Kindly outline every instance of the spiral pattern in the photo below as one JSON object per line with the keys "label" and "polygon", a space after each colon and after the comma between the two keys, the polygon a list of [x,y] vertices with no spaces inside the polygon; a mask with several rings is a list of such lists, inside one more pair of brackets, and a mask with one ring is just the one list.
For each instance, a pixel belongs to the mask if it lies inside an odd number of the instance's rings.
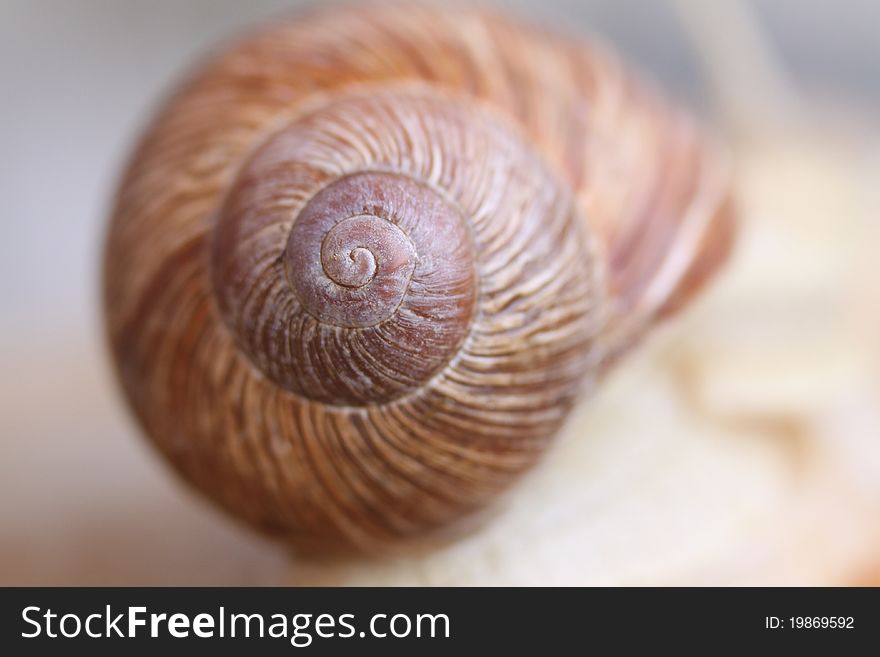
{"label": "spiral pattern", "polygon": [[[455,356],[468,332],[476,307],[480,263],[475,262],[475,244],[499,231],[515,240],[505,246],[507,253],[482,253],[482,269],[506,267],[504,296],[535,296],[534,282],[516,267],[530,260],[530,271],[543,266],[542,282],[588,280],[594,275],[589,246],[581,242],[570,196],[499,115],[425,88],[387,89],[344,95],[301,116],[266,139],[240,170],[218,214],[213,251],[214,281],[220,307],[241,348],[267,377],[286,389],[316,401],[340,405],[388,402],[419,389]],[[553,262],[553,224],[569,232],[570,245],[582,254],[575,265],[564,258]],[[515,318],[505,312],[498,317],[483,316],[479,325]],[[532,318],[537,330],[554,315]]]}
{"label": "spiral pattern", "polygon": [[436,529],[485,506],[536,461],[582,391],[659,316],[684,303],[715,269],[728,248],[730,217],[720,173],[691,124],[639,85],[607,54],[480,10],[381,6],[315,11],[259,32],[214,57],[172,97],[144,136],[120,188],[105,250],[104,294],[109,338],[125,394],[148,435],[183,477],[226,510],[305,549],[347,546],[377,550]]}

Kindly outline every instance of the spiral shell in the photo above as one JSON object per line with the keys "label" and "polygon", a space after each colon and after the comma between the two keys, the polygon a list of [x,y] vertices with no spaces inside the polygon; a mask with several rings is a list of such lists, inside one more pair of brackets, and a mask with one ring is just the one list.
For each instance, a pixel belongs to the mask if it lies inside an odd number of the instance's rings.
{"label": "spiral shell", "polygon": [[381,6],[314,11],[271,26],[215,55],[162,109],[140,144],[121,185],[106,245],[105,300],[109,338],[125,393],[149,436],[187,480],[232,513],[299,546],[379,548],[451,523],[490,502],[539,457],[577,397],[656,320],[684,304],[722,261],[730,242],[732,219],[723,170],[689,121],[637,83],[608,54],[481,10]]}

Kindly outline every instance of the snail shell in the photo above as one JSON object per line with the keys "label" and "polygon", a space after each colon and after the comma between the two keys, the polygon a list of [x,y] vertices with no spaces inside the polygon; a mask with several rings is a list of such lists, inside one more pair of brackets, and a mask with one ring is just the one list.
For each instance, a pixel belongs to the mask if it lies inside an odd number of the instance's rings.
{"label": "snail shell", "polygon": [[145,431],[184,478],[236,516],[299,547],[380,549],[450,523],[486,505],[537,460],[577,397],[657,320],[683,305],[722,262],[730,244],[733,223],[724,169],[688,119],[634,78],[608,53],[483,10],[382,6],[317,10],[272,25],[217,53],[166,102],[139,145],[120,186],[106,244],[104,291],[108,335],[124,392]]}

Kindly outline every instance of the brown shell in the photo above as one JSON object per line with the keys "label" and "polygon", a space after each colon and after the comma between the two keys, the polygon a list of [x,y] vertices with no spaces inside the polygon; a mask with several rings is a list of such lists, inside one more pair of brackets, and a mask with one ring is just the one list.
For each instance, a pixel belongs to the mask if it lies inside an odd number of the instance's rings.
{"label": "brown shell", "polygon": [[184,477],[230,512],[299,546],[379,548],[451,522],[484,506],[537,460],[580,393],[656,320],[684,304],[721,263],[730,245],[732,221],[724,171],[691,122],[631,77],[610,54],[483,10],[373,6],[312,11],[263,29],[216,55],[168,101],[146,133],[121,185],[106,244],[104,289],[108,332],[124,391],[149,436]]}

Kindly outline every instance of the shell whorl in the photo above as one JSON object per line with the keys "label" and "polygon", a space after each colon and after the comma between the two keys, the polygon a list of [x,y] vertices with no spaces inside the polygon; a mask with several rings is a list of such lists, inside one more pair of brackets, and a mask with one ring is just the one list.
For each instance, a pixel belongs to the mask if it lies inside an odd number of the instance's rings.
{"label": "shell whorl", "polygon": [[[594,288],[595,264],[569,193],[556,182],[549,170],[502,118],[471,102],[426,89],[384,86],[340,96],[304,114],[270,136],[243,165],[218,213],[212,255],[214,285],[222,312],[240,347],[266,376],[287,390],[315,401],[339,405],[383,403],[422,391],[444,367],[455,377],[461,346],[473,331],[466,353],[480,352],[483,335],[512,334],[511,328],[528,331],[534,337],[572,325],[573,340],[584,342],[584,323],[595,303],[588,293]],[[522,300],[574,285],[580,298],[557,298],[558,312],[517,316]],[[531,349],[530,341],[510,341],[510,351]],[[532,354],[532,365],[543,370],[541,359]],[[496,299],[513,300],[498,311]],[[553,348],[540,351],[552,358]],[[559,349],[570,348],[562,338]],[[560,242],[570,245],[559,253]]]}
{"label": "shell whorl", "polygon": [[382,6],[316,11],[257,33],[216,56],[169,101],[148,131],[121,185],[105,249],[104,295],[110,341],[124,391],[147,434],[187,480],[234,514],[301,547],[354,546],[373,550],[445,525],[486,505],[537,460],[581,391],[660,316],[683,304],[722,261],[729,242],[730,211],[718,172],[691,123],[642,89],[608,55],[483,11]]}

